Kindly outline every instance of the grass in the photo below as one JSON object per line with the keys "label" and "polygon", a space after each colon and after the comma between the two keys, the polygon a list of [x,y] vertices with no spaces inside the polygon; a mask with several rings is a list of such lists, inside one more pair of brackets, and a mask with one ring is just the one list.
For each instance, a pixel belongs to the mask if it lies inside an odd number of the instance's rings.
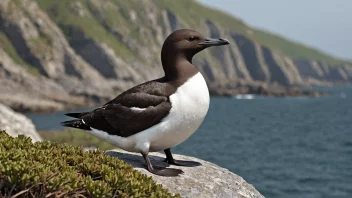
{"label": "grass", "polygon": [[210,19],[213,21],[218,23],[224,27],[227,27],[234,30],[238,33],[245,34],[249,28],[245,25],[243,21],[221,11],[207,7],[193,0],[184,0],[172,1],[156,0],[157,4],[162,8],[172,11],[175,15],[179,17],[191,27],[198,27],[203,19]]}
{"label": "grass", "polygon": [[40,56],[44,54],[50,54],[50,56],[53,56],[49,53],[51,52],[51,44],[50,44],[48,39],[45,37],[41,35],[39,37],[30,39],[29,40],[30,43],[36,47],[33,47],[32,53],[38,56]]}
{"label": "grass", "polygon": [[66,129],[62,131],[40,131],[39,133],[41,137],[45,140],[46,140],[59,143],[66,143],[74,146],[89,147],[93,147],[98,148],[102,150],[107,150],[116,149],[116,147],[100,139],[81,130],[71,129]]}
{"label": "grass", "polygon": [[[107,43],[120,57],[128,58],[133,56],[133,54],[128,47],[127,47],[120,41],[115,38],[113,34],[106,29],[105,28],[90,11],[88,7],[89,1],[77,0],[73,1],[69,0],[51,1],[53,0],[37,0],[40,7],[48,13],[52,20],[56,22],[64,31],[66,37],[70,38],[69,32],[64,30],[69,27],[73,26],[83,31],[88,38],[91,38],[99,42]],[[79,2],[85,15],[79,16],[72,11],[72,6],[74,2]]]}

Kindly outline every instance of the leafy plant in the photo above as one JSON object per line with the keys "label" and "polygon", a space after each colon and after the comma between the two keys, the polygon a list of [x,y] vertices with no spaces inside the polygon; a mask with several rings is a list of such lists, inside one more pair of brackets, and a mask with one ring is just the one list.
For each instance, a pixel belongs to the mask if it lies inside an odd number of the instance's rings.
{"label": "leafy plant", "polygon": [[151,178],[135,170],[123,161],[113,157],[105,155],[101,150],[85,152],[79,147],[72,146],[65,144],[60,144],[47,141],[32,143],[31,139],[22,135],[16,138],[11,137],[4,132],[6,131],[0,131],[0,197],[107,197],[181,197],[178,195],[172,195],[165,189],[160,184],[156,184]]}

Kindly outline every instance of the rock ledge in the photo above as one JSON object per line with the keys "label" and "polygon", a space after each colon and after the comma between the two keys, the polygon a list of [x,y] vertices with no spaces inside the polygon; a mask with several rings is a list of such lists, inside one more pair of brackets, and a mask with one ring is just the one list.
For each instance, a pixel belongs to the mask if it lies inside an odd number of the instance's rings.
{"label": "rock ledge", "polygon": [[226,169],[209,162],[192,157],[173,154],[174,158],[177,160],[181,160],[192,161],[193,167],[185,167],[169,165],[163,161],[165,157],[162,153],[154,153],[150,154],[150,158],[153,165],[173,168],[182,169],[184,172],[180,177],[163,177],[151,174],[144,168],[145,166],[144,160],[141,155],[120,150],[114,150],[112,151],[106,151],[107,155],[118,157],[120,159],[125,161],[130,164],[137,170],[152,177],[158,183],[169,189],[170,192],[174,193],[178,193],[183,197],[199,197],[206,198],[210,197],[223,198],[263,198],[264,196],[259,193],[252,185],[247,183],[243,178],[233,173]]}

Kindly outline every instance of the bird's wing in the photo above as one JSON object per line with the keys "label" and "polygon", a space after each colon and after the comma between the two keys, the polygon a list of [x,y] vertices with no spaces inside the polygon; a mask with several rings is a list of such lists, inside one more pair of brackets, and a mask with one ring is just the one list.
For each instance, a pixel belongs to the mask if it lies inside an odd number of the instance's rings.
{"label": "bird's wing", "polygon": [[102,107],[95,110],[83,116],[82,118],[85,124],[95,129],[107,132],[107,133],[124,137],[128,137],[146,129],[160,122],[163,118],[167,116],[171,108],[171,104],[169,100],[168,96],[163,96],[151,94],[143,92],[139,92],[135,93],[130,93],[122,94]]}

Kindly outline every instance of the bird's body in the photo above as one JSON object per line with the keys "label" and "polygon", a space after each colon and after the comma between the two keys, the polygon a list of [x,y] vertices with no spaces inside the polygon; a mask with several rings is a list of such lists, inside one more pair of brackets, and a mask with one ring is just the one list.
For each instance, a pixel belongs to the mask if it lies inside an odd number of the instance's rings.
{"label": "bird's body", "polygon": [[[87,132],[98,137],[114,145],[127,151],[140,153],[143,152],[152,152],[165,150],[181,143],[194,133],[203,121],[207,113],[209,105],[209,92],[205,81],[201,73],[197,73],[177,89],[176,92],[169,96],[169,99],[171,104],[171,108],[169,112],[160,122],[153,126],[133,135],[127,137],[123,137],[115,135],[111,135],[98,129],[90,128],[93,129]],[[135,107],[131,107],[132,111],[141,112],[145,110],[145,108]]]}
{"label": "bird's body", "polygon": [[167,162],[177,164],[173,159],[170,150],[170,148],[183,142],[195,132],[203,121],[207,113],[209,106],[209,94],[207,85],[202,75],[192,63],[192,59],[195,54],[210,46],[223,45],[229,44],[227,40],[219,39],[206,39],[200,34],[191,30],[178,30],[171,34],[165,41],[162,49],[161,58],[165,76],[159,79],[153,80],[136,86],[124,92],[103,106],[90,112],[76,113],[66,114],[77,119],[61,123],[65,126],[77,128],[85,130],[89,133],[118,147],[131,152],[138,152],[142,154],[146,161],[148,166],[148,170],[156,174],[166,176],[175,176],[183,172],[177,169],[158,169],[152,166],[147,153],[164,150],[167,156]]}

